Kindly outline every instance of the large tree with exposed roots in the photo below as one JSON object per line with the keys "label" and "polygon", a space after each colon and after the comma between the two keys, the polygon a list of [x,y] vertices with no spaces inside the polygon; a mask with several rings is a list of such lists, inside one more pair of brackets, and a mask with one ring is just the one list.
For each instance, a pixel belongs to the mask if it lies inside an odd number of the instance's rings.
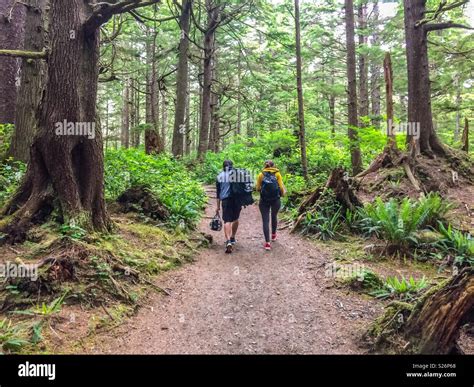
{"label": "large tree with exposed roots", "polygon": [[449,21],[438,21],[445,12],[466,4],[469,0],[460,0],[449,4],[445,1],[441,1],[437,9],[426,10],[426,0],[404,0],[404,12],[408,86],[408,122],[413,123],[420,123],[419,139],[412,134],[407,135],[407,141],[412,147],[416,147],[415,153],[419,153],[429,156],[446,156],[446,148],[441,142],[436,134],[433,123],[431,104],[431,88],[429,76],[428,43],[428,36],[429,32],[452,28],[460,28],[471,29],[471,27]]}
{"label": "large tree with exposed roots", "polygon": [[13,197],[3,210],[3,219],[0,225],[0,231],[6,234],[8,242],[18,242],[24,239],[26,231],[34,222],[40,222],[56,208],[62,223],[72,223],[92,231],[106,231],[110,229],[111,223],[107,213],[104,195],[104,169],[102,139],[99,125],[96,124],[94,136],[74,135],[57,135],[55,130],[57,122],[81,123],[97,123],[96,106],[100,31],[100,27],[115,15],[157,3],[160,0],[129,0],[105,2],[78,0],[70,0],[66,3],[59,1],[51,1],[48,17],[49,23],[49,46],[40,52],[0,50],[0,55],[14,56],[48,61],[48,80],[38,111],[39,121],[37,131],[30,150],[30,161],[22,183]]}

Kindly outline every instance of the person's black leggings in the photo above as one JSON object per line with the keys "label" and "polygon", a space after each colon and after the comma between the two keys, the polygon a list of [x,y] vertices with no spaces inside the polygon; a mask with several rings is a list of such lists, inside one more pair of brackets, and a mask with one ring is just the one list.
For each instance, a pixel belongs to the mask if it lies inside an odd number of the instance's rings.
{"label": "person's black leggings", "polygon": [[262,217],[263,225],[263,229],[266,242],[270,242],[269,226],[270,216],[271,211],[271,218],[272,234],[275,234],[277,230],[278,217],[278,213],[280,209],[281,205],[280,198],[271,201],[267,202],[263,200],[260,200],[259,207]]}

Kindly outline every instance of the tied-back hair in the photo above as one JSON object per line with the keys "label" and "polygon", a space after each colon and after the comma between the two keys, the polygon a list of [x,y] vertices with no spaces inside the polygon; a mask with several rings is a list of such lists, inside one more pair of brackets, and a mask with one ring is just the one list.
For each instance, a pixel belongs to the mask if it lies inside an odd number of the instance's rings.
{"label": "tied-back hair", "polygon": [[267,160],[264,165],[266,165],[263,167],[267,168],[270,168],[275,167],[275,163],[271,160]]}

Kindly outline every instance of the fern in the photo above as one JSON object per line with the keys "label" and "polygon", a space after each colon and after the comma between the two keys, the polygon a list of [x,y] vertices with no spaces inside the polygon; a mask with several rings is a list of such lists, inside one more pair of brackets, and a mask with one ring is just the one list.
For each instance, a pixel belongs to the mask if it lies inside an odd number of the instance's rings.
{"label": "fern", "polygon": [[400,201],[392,198],[387,202],[383,202],[381,198],[378,198],[372,203],[367,204],[364,208],[358,210],[358,223],[359,227],[366,236],[374,235],[379,238],[401,247],[418,244],[416,236],[417,231],[424,228],[433,223],[435,219],[442,218],[451,206],[445,202],[436,194],[430,194],[425,197],[417,201],[406,198]]}
{"label": "fern", "polygon": [[436,244],[439,249],[445,254],[452,254],[455,258],[454,264],[460,266],[469,265],[474,266],[474,241],[469,233],[464,233],[449,226],[445,227],[442,222],[438,222],[438,229],[442,236],[442,237]]}

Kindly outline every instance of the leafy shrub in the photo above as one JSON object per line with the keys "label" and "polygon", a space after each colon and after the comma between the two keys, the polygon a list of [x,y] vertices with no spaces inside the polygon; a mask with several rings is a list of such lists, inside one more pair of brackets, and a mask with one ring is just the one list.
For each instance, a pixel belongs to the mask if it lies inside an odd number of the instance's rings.
{"label": "leafy shrub", "polygon": [[5,318],[4,320],[0,321],[0,348],[4,351],[14,352],[19,350],[30,342],[24,338],[25,335],[21,327],[13,325],[12,321]]}
{"label": "leafy shrub", "polygon": [[431,194],[417,201],[406,198],[400,201],[392,198],[387,202],[383,202],[381,198],[377,198],[374,203],[365,204],[364,208],[358,210],[358,226],[366,236],[374,235],[391,243],[400,247],[418,243],[415,232],[429,225],[433,224],[435,220],[443,217],[450,206],[446,203],[436,194]]}
{"label": "leafy shrub", "polygon": [[11,142],[11,138],[14,131],[14,125],[12,124],[0,124],[0,157],[3,159],[6,155],[9,148]]}
{"label": "leafy shrub", "polygon": [[438,229],[442,236],[442,238],[435,245],[445,254],[451,254],[454,258],[454,264],[460,266],[469,265],[474,266],[474,241],[469,233],[464,233],[449,226],[445,227],[442,222],[438,222]]}
{"label": "leafy shrub", "polygon": [[321,196],[316,206],[306,213],[305,217],[302,222],[302,233],[307,235],[314,234],[318,239],[325,240],[334,239],[340,236],[342,227],[341,216],[341,209],[340,205],[335,198],[331,190],[326,190]]}
{"label": "leafy shrub", "polygon": [[357,289],[362,289],[365,291],[376,291],[383,287],[384,281],[375,273],[371,270],[367,269],[363,269],[362,272],[358,273],[353,276],[349,278],[348,282],[351,287]]}
{"label": "leafy shrub", "polygon": [[408,279],[403,276],[399,279],[398,277],[394,276],[392,277],[387,277],[384,284],[382,288],[374,291],[370,294],[376,297],[383,299],[391,297],[397,297],[401,299],[409,299],[414,297],[428,286],[425,276],[419,280],[415,280],[412,276]]}
{"label": "leafy shrub", "polygon": [[127,189],[135,185],[147,185],[152,192],[158,196],[160,200],[170,211],[171,215],[169,220],[170,224],[174,226],[182,224],[193,225],[198,221],[202,209],[206,202],[206,196],[199,182],[194,179],[192,173],[186,169],[183,164],[173,159],[168,155],[147,155],[142,151],[134,149],[126,150],[108,150],[105,156],[105,190],[107,199],[114,200]]}
{"label": "leafy shrub", "polygon": [[11,158],[0,164],[0,207],[4,205],[11,197],[15,191],[19,184],[23,176],[27,166],[23,163],[18,161],[14,161]]}

